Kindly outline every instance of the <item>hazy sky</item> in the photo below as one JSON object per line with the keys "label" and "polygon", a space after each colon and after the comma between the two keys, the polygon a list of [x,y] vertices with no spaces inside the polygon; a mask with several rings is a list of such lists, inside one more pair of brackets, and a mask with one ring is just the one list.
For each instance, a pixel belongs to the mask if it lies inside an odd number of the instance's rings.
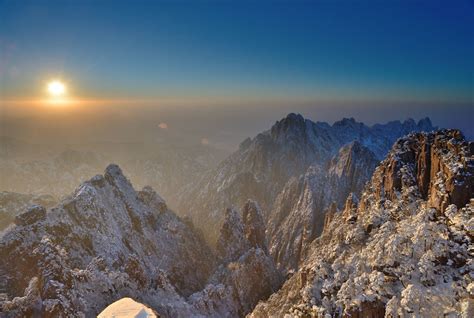
{"label": "hazy sky", "polygon": [[[249,134],[267,127],[256,128],[257,125],[268,124],[290,111],[299,111],[313,119],[332,121],[340,117],[351,116],[370,123],[395,119],[430,116],[436,125],[460,127],[472,138],[474,94],[474,6],[472,1],[290,1],[169,1],[53,1],[0,0],[0,115],[4,121],[18,109],[32,117],[44,111],[37,104],[19,105],[18,100],[34,100],[44,98],[46,82],[53,78],[61,79],[67,84],[70,95],[77,99],[95,101],[81,106],[91,113],[102,104],[118,105],[106,108],[113,113],[141,112],[144,104],[156,111],[149,113],[157,123],[175,118],[178,124],[192,132],[194,127],[208,126],[202,135]],[[225,131],[230,126],[236,126],[236,117],[243,122],[233,130]],[[182,107],[183,122],[179,122],[180,112],[176,108]],[[225,122],[217,126],[214,116]],[[245,121],[255,122],[251,130]],[[199,123],[193,123],[193,118],[201,118]]]}

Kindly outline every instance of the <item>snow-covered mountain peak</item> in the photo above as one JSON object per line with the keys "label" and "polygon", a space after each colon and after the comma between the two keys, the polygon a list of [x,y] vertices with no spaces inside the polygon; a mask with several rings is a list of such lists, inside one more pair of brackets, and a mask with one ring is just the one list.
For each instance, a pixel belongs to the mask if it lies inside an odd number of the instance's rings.
{"label": "snow-covered mountain peak", "polygon": [[271,131],[271,135],[276,137],[280,135],[286,135],[296,131],[302,131],[305,127],[305,121],[304,117],[300,114],[290,113],[284,118],[278,121],[272,126]]}

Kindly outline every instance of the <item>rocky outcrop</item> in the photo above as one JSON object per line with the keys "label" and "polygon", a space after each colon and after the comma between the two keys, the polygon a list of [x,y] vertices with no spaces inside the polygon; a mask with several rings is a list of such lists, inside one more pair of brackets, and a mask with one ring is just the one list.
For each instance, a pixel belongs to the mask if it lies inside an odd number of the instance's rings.
{"label": "rocky outcrop", "polygon": [[281,285],[282,280],[281,276],[274,263],[272,258],[261,248],[251,248],[243,254],[236,260],[218,268],[218,269],[210,279],[210,283],[214,286],[224,285],[231,290],[232,300],[229,304],[235,304],[236,311],[237,315],[224,314],[225,317],[242,317],[253,310],[255,306],[259,301],[267,299],[272,293],[276,292]]}
{"label": "rocky outcrop", "polygon": [[[471,254],[474,212],[471,171],[472,145],[465,141],[460,133],[454,130],[444,130],[436,132],[412,134],[397,141],[385,160],[380,164],[358,200],[353,194],[349,196],[341,212],[334,209],[327,214],[324,229],[321,236],[311,242],[308,252],[298,271],[287,280],[280,290],[264,302],[259,303],[249,317],[282,317],[286,314],[298,317],[394,317],[413,316],[426,317],[449,316],[469,316],[471,310],[468,299],[473,298],[472,258]],[[445,186],[449,183],[455,186]]]}
{"label": "rocky outcrop", "polygon": [[471,143],[467,142],[458,130],[445,130],[438,134],[421,134],[408,136],[397,141],[392,152],[377,171],[381,183],[377,194],[378,198],[396,199],[404,187],[417,186],[421,197],[429,201],[429,205],[443,212],[449,204],[454,204],[459,208],[465,206],[473,195],[474,191],[474,161]]}
{"label": "rocky outcrop", "polygon": [[246,251],[250,248],[250,243],[245,236],[245,230],[240,216],[238,212],[232,208],[228,208],[225,214],[225,218],[217,245],[217,250],[218,256],[222,262],[229,262],[237,259]]}
{"label": "rocky outcrop", "polygon": [[217,252],[220,259],[224,262],[234,261],[251,248],[257,248],[262,249],[266,254],[268,251],[265,233],[265,224],[263,220],[262,211],[256,202],[248,200],[242,208],[241,214],[234,209],[230,208],[226,210],[224,222],[220,232],[220,236],[217,243]]}
{"label": "rocky outcrop", "polygon": [[260,248],[266,252],[268,251],[265,233],[266,229],[264,220],[262,212],[260,208],[256,202],[248,200],[242,209],[242,215],[245,232],[245,236],[249,243],[251,247]]}
{"label": "rocky outcrop", "polygon": [[44,207],[37,205],[33,205],[25,212],[16,216],[15,219],[15,224],[19,226],[25,226],[30,225],[46,218],[46,210]]}
{"label": "rocky outcrop", "polygon": [[362,191],[367,181],[369,181],[375,169],[379,163],[374,153],[357,141],[354,141],[342,147],[336,155],[330,160],[328,171],[328,182],[326,187],[330,193],[331,197],[331,201],[336,202],[337,208],[341,208],[349,194],[352,193],[359,195]]}

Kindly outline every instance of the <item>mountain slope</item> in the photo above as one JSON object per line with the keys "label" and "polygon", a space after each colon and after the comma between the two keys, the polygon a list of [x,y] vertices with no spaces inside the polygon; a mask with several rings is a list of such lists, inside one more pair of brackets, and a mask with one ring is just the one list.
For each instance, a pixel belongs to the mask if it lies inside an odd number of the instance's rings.
{"label": "mountain slope", "polygon": [[455,130],[443,130],[435,133],[410,135],[397,141],[385,160],[379,165],[358,204],[350,196],[342,212],[334,211],[328,214],[322,236],[311,243],[310,251],[300,270],[289,279],[280,290],[255,308],[250,317],[280,317],[288,313],[297,317],[321,317],[327,315],[333,317],[398,317],[472,316],[474,305],[472,301],[474,293],[473,273],[474,197],[474,145],[464,140],[462,134]]}

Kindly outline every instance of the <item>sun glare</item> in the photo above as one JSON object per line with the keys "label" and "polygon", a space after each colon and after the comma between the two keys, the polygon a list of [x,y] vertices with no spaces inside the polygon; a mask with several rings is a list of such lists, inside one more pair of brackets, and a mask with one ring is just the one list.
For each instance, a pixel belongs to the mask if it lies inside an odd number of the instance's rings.
{"label": "sun glare", "polygon": [[66,91],[66,87],[61,81],[55,80],[48,83],[48,87],[47,87],[49,94],[53,97],[61,97],[65,95]]}

